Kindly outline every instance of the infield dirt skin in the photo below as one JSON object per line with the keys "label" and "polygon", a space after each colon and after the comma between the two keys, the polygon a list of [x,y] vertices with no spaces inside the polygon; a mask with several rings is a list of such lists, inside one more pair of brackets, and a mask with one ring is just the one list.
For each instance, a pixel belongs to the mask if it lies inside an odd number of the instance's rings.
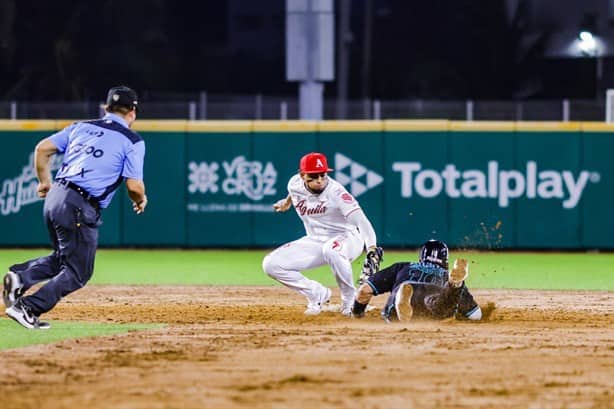
{"label": "infield dirt skin", "polygon": [[[332,310],[313,317],[303,315],[304,299],[282,287],[89,286],[64,299],[45,319],[53,320],[128,323],[168,323],[164,328],[119,335],[66,341],[0,352],[1,398],[3,408],[445,408],[614,408],[614,301],[611,292],[569,292],[486,290],[472,291],[488,317],[483,322],[435,321],[414,318],[408,323],[385,324],[378,315],[386,296],[375,297],[373,305],[377,307],[363,319],[350,319]],[[331,302],[339,304],[339,292],[335,291]]]}

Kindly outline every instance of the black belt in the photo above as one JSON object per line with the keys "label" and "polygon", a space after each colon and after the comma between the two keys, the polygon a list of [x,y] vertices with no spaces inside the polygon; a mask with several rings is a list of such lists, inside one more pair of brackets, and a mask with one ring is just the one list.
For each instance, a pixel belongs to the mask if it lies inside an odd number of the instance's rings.
{"label": "black belt", "polygon": [[98,199],[76,184],[72,182],[62,178],[60,179],[56,179],[56,182],[67,187],[72,190],[76,192],[85,200],[93,206],[96,210],[100,210],[100,204]]}

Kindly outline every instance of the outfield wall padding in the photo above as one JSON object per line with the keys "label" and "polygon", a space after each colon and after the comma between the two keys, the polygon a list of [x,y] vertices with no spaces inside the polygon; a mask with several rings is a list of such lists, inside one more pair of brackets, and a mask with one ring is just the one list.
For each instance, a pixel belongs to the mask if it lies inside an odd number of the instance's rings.
{"label": "outfield wall padding", "polygon": [[[150,203],[144,215],[134,216],[123,185],[103,217],[104,223],[100,231],[100,246],[211,247],[272,247],[300,237],[305,230],[293,210],[282,215],[272,212],[272,204],[287,194],[286,183],[297,170],[299,157],[310,151],[321,151],[328,155],[333,176],[356,197],[375,227],[380,245],[391,247],[415,247],[428,238],[440,238],[453,247],[470,248],[573,249],[614,248],[614,219],[610,210],[614,197],[614,126],[601,123],[408,121],[137,121],[135,128],[146,140],[145,178]],[[71,122],[67,121],[0,121],[0,137],[4,142],[4,159],[0,164],[0,246],[45,246],[49,243],[42,219],[42,201],[37,198],[32,153],[37,141]],[[53,167],[59,166],[62,157],[55,157]]]}

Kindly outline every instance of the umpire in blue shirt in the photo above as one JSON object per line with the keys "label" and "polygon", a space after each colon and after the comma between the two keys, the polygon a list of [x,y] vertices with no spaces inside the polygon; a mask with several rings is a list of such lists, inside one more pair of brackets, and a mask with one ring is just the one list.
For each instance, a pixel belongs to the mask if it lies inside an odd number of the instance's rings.
{"label": "umpire in blue shirt", "polygon": [[[133,209],[138,215],[144,211],[148,203],[143,180],[143,166],[145,151],[145,144],[142,138],[130,128],[136,119],[138,103],[137,93],[124,85],[109,89],[105,108],[106,113],[102,119],[75,123],[39,142],[35,149],[35,167],[39,183],[37,189],[39,197],[44,198],[44,215],[54,252],[50,255],[11,266],[3,281],[3,299],[6,306],[6,314],[23,326],[30,329],[48,329],[50,325],[39,320],[40,315],[49,311],[65,296],[84,286],[92,276],[98,240],[98,227],[101,223],[101,210],[108,207],[118,186],[125,180],[128,194],[133,203]],[[50,157],[57,153],[64,153],[63,162],[52,184],[50,169]],[[48,280],[39,290],[28,296],[23,295],[34,284]]]}

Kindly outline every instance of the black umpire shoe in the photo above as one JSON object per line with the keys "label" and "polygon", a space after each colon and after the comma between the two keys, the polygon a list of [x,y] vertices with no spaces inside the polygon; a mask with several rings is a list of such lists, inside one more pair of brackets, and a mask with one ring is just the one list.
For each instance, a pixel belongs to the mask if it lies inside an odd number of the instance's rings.
{"label": "black umpire shoe", "polygon": [[13,306],[19,298],[23,295],[22,284],[20,279],[18,275],[12,271],[9,270],[4,277],[3,282],[3,300],[6,307],[9,308]]}
{"label": "black umpire shoe", "polygon": [[29,307],[23,304],[20,298],[14,305],[6,309],[5,311],[8,316],[26,328],[31,329],[50,329],[50,323],[40,321],[38,316],[34,315],[31,311]]}

